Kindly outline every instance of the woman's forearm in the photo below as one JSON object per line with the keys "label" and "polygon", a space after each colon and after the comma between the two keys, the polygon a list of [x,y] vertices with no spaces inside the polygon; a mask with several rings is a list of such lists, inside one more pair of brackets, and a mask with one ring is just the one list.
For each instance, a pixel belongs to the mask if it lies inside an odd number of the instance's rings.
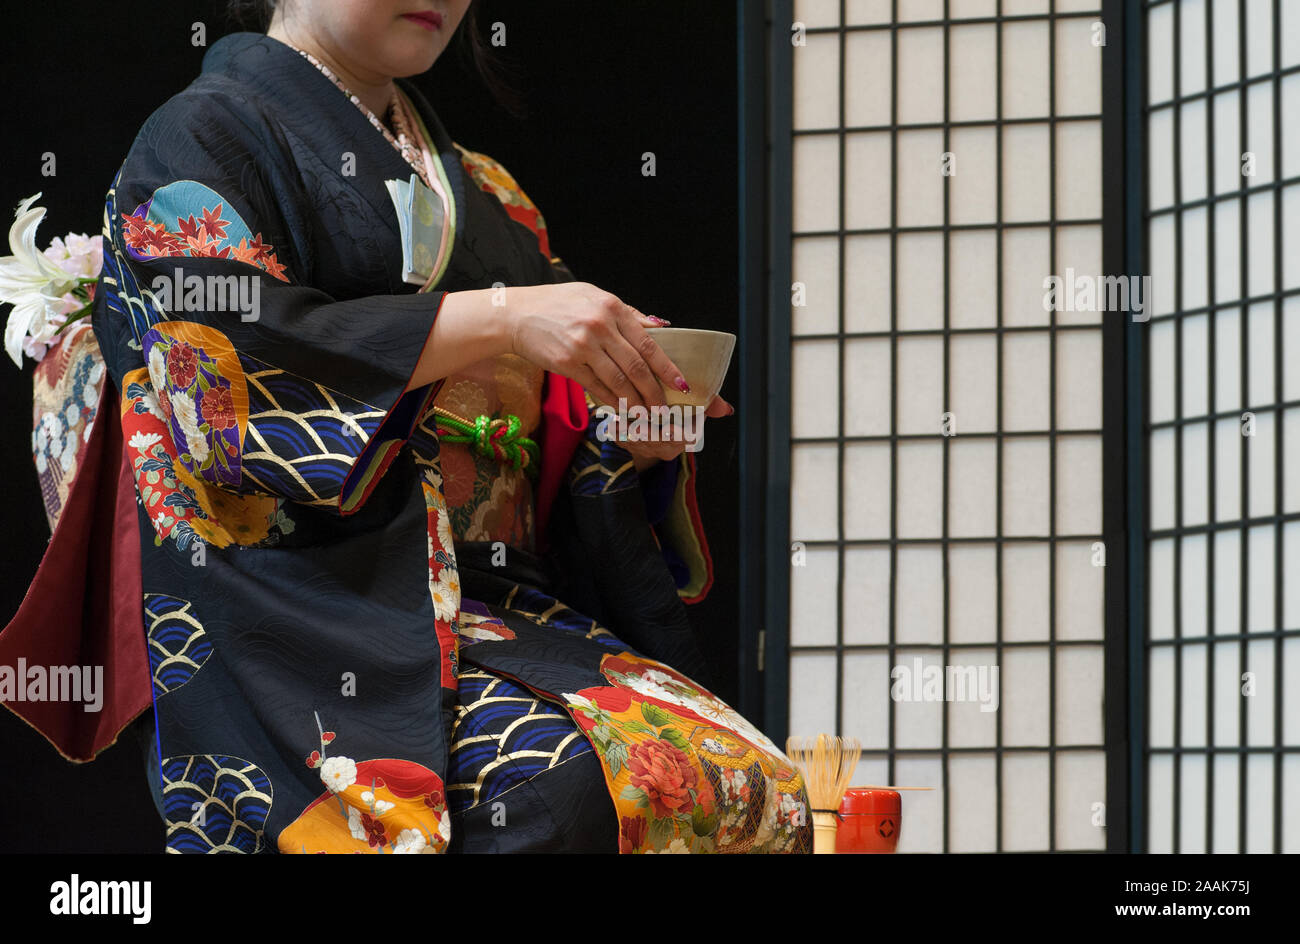
{"label": "woman's forearm", "polygon": [[451,292],[445,295],[408,387],[413,389],[457,373],[480,361],[511,351],[511,337],[508,317],[504,305],[493,305],[494,288]]}

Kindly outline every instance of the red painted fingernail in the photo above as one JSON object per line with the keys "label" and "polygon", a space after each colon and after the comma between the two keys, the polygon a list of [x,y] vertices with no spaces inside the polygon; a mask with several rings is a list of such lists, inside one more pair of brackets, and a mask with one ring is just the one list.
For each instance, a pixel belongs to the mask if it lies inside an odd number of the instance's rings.
{"label": "red painted fingernail", "polygon": [[677,376],[674,382],[677,389],[684,393],[688,393],[691,389],[683,377]]}
{"label": "red painted fingernail", "polygon": [[729,404],[729,410],[728,415],[733,415],[736,411],[735,407]]}
{"label": "red painted fingernail", "polygon": [[667,326],[671,324],[671,322],[665,319],[655,316],[646,316],[654,323],[659,326]]}

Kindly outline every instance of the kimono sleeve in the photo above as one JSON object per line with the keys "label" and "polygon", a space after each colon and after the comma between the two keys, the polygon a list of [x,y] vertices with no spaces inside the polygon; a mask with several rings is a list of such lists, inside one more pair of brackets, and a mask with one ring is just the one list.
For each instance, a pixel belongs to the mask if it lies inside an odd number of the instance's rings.
{"label": "kimono sleeve", "polygon": [[411,379],[446,293],[435,292],[336,299],[309,284],[311,215],[291,163],[254,121],[236,120],[216,95],[192,101],[178,95],[147,122],[111,190],[106,207],[105,304],[97,310],[97,332],[117,342],[114,377],[127,400],[144,405],[171,437],[175,460],[205,485],[236,492],[268,495],[347,514],[361,507],[443,382],[411,389]]}

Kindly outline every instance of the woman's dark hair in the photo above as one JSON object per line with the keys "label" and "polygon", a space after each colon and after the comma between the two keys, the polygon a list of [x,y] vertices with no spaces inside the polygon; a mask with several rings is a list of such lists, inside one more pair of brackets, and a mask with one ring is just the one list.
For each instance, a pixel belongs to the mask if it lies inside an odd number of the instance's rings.
{"label": "woman's dark hair", "polygon": [[[472,0],[453,40],[456,55],[472,74],[477,74],[495,101],[515,118],[523,117],[524,109],[522,98],[503,73],[501,59],[490,52],[479,28],[477,13],[481,0]],[[228,16],[234,22],[245,28],[265,32],[270,25],[278,0],[227,0]]]}

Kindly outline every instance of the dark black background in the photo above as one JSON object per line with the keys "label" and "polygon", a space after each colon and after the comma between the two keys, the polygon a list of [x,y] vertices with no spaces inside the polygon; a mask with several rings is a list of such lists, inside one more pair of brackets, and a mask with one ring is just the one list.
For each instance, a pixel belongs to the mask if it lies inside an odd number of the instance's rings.
{"label": "dark black background", "polygon": [[[563,258],[576,275],[678,325],[737,331],[737,115],[735,5],[726,2],[690,3],[683,0],[535,3],[478,0],[481,31],[505,22],[508,55],[526,114],[515,119],[495,102],[478,77],[449,53],[418,81],[456,142],[494,157],[510,170],[547,219],[553,253]],[[192,23],[206,23],[208,44],[238,28],[227,19],[225,2],[45,2],[6,6],[4,80],[0,111],[0,221],[7,233],[12,206],[38,190],[49,212],[37,235],[39,247],[70,231],[97,234],[101,229],[104,193],[145,117],[197,75],[205,49],[191,44]],[[88,765],[70,765],[17,717],[0,709],[0,851],[89,852],[162,851],[162,827],[150,802],[138,749],[129,736]],[[20,372],[6,358],[0,365],[0,509],[0,621],[7,622],[22,600],[49,537],[31,456],[31,366]],[[715,585],[708,598],[690,612],[718,680],[717,693],[734,704],[736,680],[737,417],[709,422],[700,465],[700,504],[714,555]],[[641,155],[650,150],[657,156],[657,177],[641,176]],[[738,366],[733,363],[723,395],[737,405]],[[43,153],[56,154],[57,176],[41,176]]]}

